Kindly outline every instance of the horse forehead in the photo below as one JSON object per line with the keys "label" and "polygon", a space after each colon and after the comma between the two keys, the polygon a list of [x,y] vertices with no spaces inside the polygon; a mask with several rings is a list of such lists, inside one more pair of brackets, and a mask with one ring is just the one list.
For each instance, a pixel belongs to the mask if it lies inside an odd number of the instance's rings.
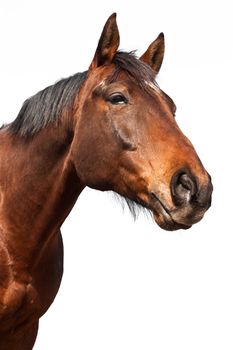
{"label": "horse forehead", "polygon": [[145,81],[144,80],[145,86],[146,84],[151,91],[152,93],[152,97],[153,96],[159,97],[157,98],[162,102],[167,105],[167,101],[165,97],[163,92],[157,84],[150,81]]}
{"label": "horse forehead", "polygon": [[156,97],[157,102],[160,106],[161,109],[161,106],[164,110],[164,111],[169,113],[170,114],[172,109],[176,109],[176,107],[173,101],[169,96],[164,93],[156,83],[145,81],[145,83],[152,91],[152,96]]}
{"label": "horse forehead", "polygon": [[[156,98],[158,104],[160,104],[164,105],[165,110],[166,109],[168,108],[168,104],[166,99],[163,93],[157,84],[151,81],[143,80],[142,82],[142,86],[139,85],[137,81],[134,81],[134,79],[130,79],[125,72],[121,72],[118,76],[118,79],[111,81],[111,78],[108,76],[101,77],[101,79],[93,84],[93,89],[98,88],[104,89],[108,87],[111,83],[122,83],[126,88],[130,88],[131,91],[136,90],[139,92],[141,97],[145,96],[145,98],[148,94],[149,93],[145,91],[149,89],[153,93],[148,95],[155,97],[153,98]],[[147,87],[146,89],[143,89],[143,85]]]}
{"label": "horse forehead", "polygon": [[[119,79],[112,81],[108,78],[110,77],[103,77],[95,86],[95,87],[104,88],[106,87],[112,83],[116,83],[118,82],[124,84],[125,86],[129,85],[128,86],[132,87],[133,85],[140,90],[143,90],[143,87],[139,87],[141,86],[135,81],[126,77],[119,77]],[[155,92],[162,96],[162,93],[160,89],[157,85],[152,82],[148,81],[143,81],[142,83],[146,85]]]}
{"label": "horse forehead", "polygon": [[161,91],[159,87],[157,86],[159,85],[157,85],[151,81],[148,81],[144,80],[144,83],[150,88],[156,92],[160,94],[161,94]]}
{"label": "horse forehead", "polygon": [[107,78],[105,78],[99,82],[96,86],[98,88],[105,88],[107,85]]}

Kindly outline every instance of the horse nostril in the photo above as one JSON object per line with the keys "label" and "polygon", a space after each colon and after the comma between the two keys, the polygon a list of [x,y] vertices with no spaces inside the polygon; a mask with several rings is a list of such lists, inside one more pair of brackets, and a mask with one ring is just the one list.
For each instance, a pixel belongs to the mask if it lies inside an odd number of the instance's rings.
{"label": "horse nostril", "polygon": [[195,181],[188,173],[184,172],[179,172],[173,176],[171,184],[171,190],[174,201],[176,205],[179,205],[185,202],[190,202],[197,192],[197,186]]}
{"label": "horse nostril", "polygon": [[184,173],[183,175],[182,173],[178,179],[180,183],[186,190],[190,191],[191,195],[194,195],[196,191],[195,192],[195,187],[196,187],[193,180],[186,174]]}

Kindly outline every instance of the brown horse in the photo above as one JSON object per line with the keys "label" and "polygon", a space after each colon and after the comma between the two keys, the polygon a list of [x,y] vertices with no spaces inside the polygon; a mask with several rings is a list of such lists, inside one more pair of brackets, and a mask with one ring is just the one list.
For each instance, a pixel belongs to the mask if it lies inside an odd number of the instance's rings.
{"label": "brown horse", "polygon": [[136,203],[152,212],[156,222],[166,230],[187,229],[200,220],[210,205],[212,189],[210,178],[198,157],[192,145],[179,128],[174,117],[176,104],[155,84],[155,78],[161,68],[164,52],[164,38],[162,34],[151,44],[141,58],[137,59],[133,53],[118,52],[119,34],[116,22],[116,17],[114,13],[105,24],[95,55],[88,71],[60,81],[27,99],[14,122],[0,129],[0,350],[25,350],[32,349],[37,334],[39,318],[44,314],[54,300],[61,281],[63,269],[63,250],[60,227],[71,210],[79,195],[85,186],[104,191],[113,190],[125,198],[132,205]]}

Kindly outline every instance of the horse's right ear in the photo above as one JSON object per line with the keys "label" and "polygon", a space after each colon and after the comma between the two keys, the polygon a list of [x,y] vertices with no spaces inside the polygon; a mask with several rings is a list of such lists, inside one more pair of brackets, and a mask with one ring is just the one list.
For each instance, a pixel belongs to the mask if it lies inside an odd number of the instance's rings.
{"label": "horse's right ear", "polygon": [[89,69],[93,69],[98,67],[102,65],[111,63],[116,53],[119,46],[120,40],[118,28],[116,20],[116,13],[113,13],[108,19],[104,27],[100,38],[98,44],[94,57],[90,66]]}

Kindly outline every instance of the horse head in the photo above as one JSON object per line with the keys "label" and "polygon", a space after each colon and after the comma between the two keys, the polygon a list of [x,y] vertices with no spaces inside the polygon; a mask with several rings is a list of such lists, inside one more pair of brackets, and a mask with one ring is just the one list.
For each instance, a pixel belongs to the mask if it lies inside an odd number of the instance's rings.
{"label": "horse head", "polygon": [[201,219],[211,203],[212,186],[209,174],[204,168],[192,144],[182,132],[177,124],[175,117],[176,108],[172,99],[160,89],[155,80],[162,64],[164,53],[164,37],[162,32],[139,59],[132,53],[118,52],[119,42],[119,33],[116,21],[116,15],[112,14],[107,21],[104,27],[93,59],[88,70],[87,77],[80,91],[75,116],[75,134],[72,149],[72,158],[78,175],[84,184],[99,190],[112,190],[124,197],[150,210],[159,226],[168,230],[185,229],[190,227]]}

